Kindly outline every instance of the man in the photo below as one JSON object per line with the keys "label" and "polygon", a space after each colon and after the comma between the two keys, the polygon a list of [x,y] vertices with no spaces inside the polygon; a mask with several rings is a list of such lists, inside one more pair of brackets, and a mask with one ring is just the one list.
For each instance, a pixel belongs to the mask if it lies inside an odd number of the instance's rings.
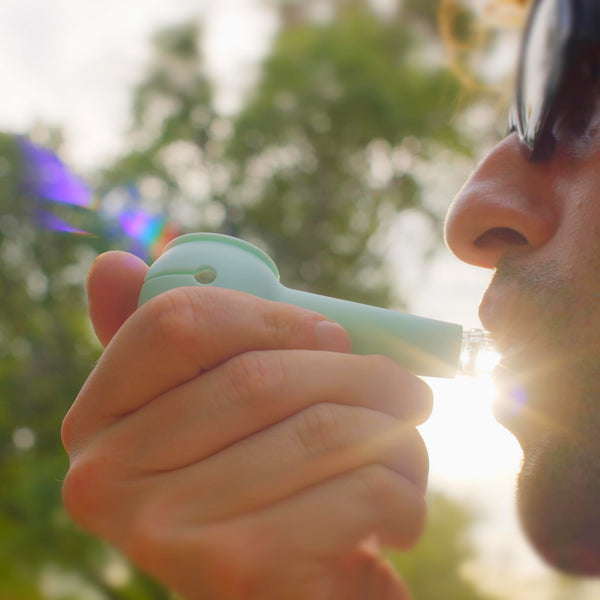
{"label": "man", "polygon": [[[347,336],[339,326],[302,309],[220,289],[175,289],[135,309],[146,266],[129,255],[113,253],[102,256],[91,270],[88,285],[91,319],[106,350],[64,421],[63,439],[72,463],[64,485],[65,505],[75,518],[93,532],[117,545],[136,563],[188,599],[406,600],[409,593],[381,558],[379,542],[408,549],[418,537],[424,521],[427,455],[415,426],[428,417],[432,400],[427,386],[386,359],[351,355]],[[596,200],[600,187],[598,118],[590,101],[585,112],[569,101],[568,86],[579,85],[580,97],[595,99],[595,87],[586,86],[578,55],[569,51],[568,77],[551,77],[538,88],[539,98],[520,87],[521,110],[516,112],[518,130],[501,143],[473,174],[452,207],[447,224],[447,243],[462,260],[498,270],[482,305],[482,321],[497,337],[505,355],[497,377],[501,391],[498,418],[517,434],[526,455],[518,491],[524,528],[545,558],[564,570],[589,574],[600,573],[600,412],[596,408],[600,313],[596,309],[600,206]],[[533,7],[538,19],[564,3],[542,0]],[[535,40],[545,21],[534,20]]]}
{"label": "man", "polygon": [[484,160],[461,191],[450,210],[446,225],[447,242],[456,255],[464,261],[495,270],[495,275],[480,307],[481,322],[496,336],[504,356],[495,378],[500,392],[496,408],[497,418],[515,434],[524,450],[524,463],[519,479],[518,502],[521,521],[531,541],[545,559],[565,571],[590,575],[600,575],[600,377],[600,346],[597,333],[600,322],[597,300],[600,290],[598,275],[600,264],[600,114],[598,107],[600,56],[600,5],[596,2],[541,1],[534,3],[522,52],[512,133]]}

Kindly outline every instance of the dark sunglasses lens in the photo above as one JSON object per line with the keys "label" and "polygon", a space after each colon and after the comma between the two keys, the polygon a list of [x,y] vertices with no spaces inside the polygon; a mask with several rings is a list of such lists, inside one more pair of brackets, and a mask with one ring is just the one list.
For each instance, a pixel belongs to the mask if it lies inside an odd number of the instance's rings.
{"label": "dark sunglasses lens", "polygon": [[518,129],[522,139],[532,149],[537,141],[546,132],[542,131],[560,82],[564,57],[565,3],[560,0],[541,0],[534,8],[528,26],[522,52],[517,94]]}

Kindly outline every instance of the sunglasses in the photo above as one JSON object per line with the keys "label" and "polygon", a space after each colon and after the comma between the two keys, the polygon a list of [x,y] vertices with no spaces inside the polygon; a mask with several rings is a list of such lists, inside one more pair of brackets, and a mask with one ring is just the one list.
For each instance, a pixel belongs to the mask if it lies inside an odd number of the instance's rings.
{"label": "sunglasses", "polygon": [[571,142],[588,135],[592,119],[599,113],[597,109],[600,98],[600,0],[534,0],[525,29],[518,64],[515,99],[509,119],[510,129],[518,133],[525,156],[532,161],[548,160],[552,155],[557,142],[564,140]]}

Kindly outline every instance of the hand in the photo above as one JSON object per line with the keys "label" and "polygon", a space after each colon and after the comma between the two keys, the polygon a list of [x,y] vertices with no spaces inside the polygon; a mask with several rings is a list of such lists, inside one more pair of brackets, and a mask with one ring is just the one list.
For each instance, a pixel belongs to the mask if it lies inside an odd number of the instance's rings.
{"label": "hand", "polygon": [[69,513],[87,529],[119,547],[139,566],[190,600],[311,600],[408,599],[407,590],[381,557],[377,541],[403,549],[413,546],[424,524],[428,463],[426,451],[415,426],[427,418],[432,407],[429,388],[386,358],[351,355],[347,335],[340,327],[305,309],[216,288],[182,288],[168,292],[135,309],[146,266],[129,255],[113,252],[100,257],[91,270],[88,285],[91,319],[105,350],[64,421],[62,435],[72,463],[64,483],[64,501]]}

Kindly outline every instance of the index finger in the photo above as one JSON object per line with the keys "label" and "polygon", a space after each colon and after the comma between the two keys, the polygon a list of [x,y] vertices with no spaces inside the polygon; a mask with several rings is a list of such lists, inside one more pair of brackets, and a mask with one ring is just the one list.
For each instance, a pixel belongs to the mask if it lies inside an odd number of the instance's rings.
{"label": "index finger", "polygon": [[216,288],[179,288],[162,294],[140,307],[123,325],[110,342],[65,419],[63,426],[63,440],[66,444],[82,435],[104,428],[119,417],[133,412],[154,398],[190,380],[239,354],[253,350],[294,349],[350,351],[350,342],[347,333],[338,325],[313,312],[291,305],[265,300],[241,292]]}

